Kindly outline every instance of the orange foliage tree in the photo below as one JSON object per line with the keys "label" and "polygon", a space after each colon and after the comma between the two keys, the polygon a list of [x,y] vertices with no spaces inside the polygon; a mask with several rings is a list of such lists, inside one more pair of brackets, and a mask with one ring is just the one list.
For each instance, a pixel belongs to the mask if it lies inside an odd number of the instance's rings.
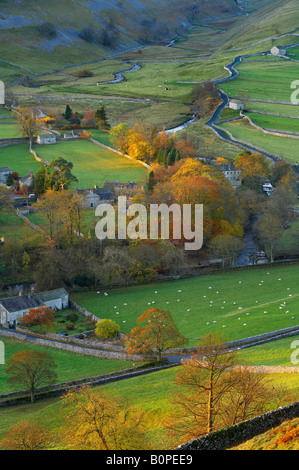
{"label": "orange foliage tree", "polygon": [[50,433],[45,426],[41,426],[34,422],[24,420],[17,423],[6,433],[4,437],[0,442],[1,447],[6,450],[46,450],[53,442],[53,437]]}
{"label": "orange foliage tree", "polygon": [[137,322],[140,326],[135,327],[125,339],[128,354],[157,354],[157,361],[161,360],[163,351],[175,347],[180,347],[188,343],[188,340],[181,334],[176,326],[170,313],[155,308],[146,311],[138,318]]}
{"label": "orange foliage tree", "polygon": [[55,320],[54,316],[54,312],[51,308],[44,306],[40,306],[42,307],[29,309],[28,314],[24,315],[22,320],[25,325],[30,326],[35,325],[39,325],[41,330],[44,326],[46,328],[50,328],[53,324]]}

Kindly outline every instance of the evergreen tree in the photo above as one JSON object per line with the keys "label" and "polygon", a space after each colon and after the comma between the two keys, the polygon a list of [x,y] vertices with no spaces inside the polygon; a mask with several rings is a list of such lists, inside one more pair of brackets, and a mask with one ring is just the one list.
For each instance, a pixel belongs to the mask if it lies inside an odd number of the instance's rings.
{"label": "evergreen tree", "polygon": [[14,184],[14,180],[11,173],[9,173],[6,180],[6,185],[8,186],[12,186]]}
{"label": "evergreen tree", "polygon": [[65,113],[63,115],[67,121],[68,120],[69,120],[73,114],[72,110],[68,104],[66,106]]}
{"label": "evergreen tree", "polygon": [[46,173],[45,168],[43,163],[41,163],[40,167],[36,174],[35,179],[34,186],[34,190],[36,197],[38,197],[42,195],[45,191],[45,185]]}
{"label": "evergreen tree", "polygon": [[151,172],[150,170],[148,181],[148,189],[151,193],[153,191],[154,187],[154,174],[153,169]]}
{"label": "evergreen tree", "polygon": [[96,122],[99,129],[108,130],[110,129],[110,126],[108,122],[106,113],[104,105],[103,105],[98,109],[96,110],[95,115]]}

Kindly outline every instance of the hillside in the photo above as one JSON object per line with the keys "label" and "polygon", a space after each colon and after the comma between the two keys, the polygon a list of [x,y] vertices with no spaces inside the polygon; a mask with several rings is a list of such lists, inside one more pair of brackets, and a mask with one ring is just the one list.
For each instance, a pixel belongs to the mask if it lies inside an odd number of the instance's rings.
{"label": "hillside", "polygon": [[192,23],[223,19],[234,16],[245,15],[248,7],[251,11],[270,2],[266,0],[258,5],[256,1],[246,2],[234,0],[197,1],[193,0],[125,0],[121,1],[87,0],[42,1],[20,0],[13,2],[2,0],[0,8],[0,59],[25,68],[14,71],[16,79],[31,71],[36,72],[48,71],[58,66],[93,60],[128,49],[165,40],[170,40],[190,28]]}

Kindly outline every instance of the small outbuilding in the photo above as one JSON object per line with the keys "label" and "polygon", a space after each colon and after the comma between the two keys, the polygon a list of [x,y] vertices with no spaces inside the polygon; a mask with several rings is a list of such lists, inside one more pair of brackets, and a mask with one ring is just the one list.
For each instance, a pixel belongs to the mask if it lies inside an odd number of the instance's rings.
{"label": "small outbuilding", "polygon": [[37,138],[37,143],[41,145],[54,144],[56,143],[56,136],[53,134],[42,134],[44,135],[39,135]]}
{"label": "small outbuilding", "polygon": [[274,46],[271,50],[271,55],[278,56],[285,56],[286,54],[286,48],[283,46]]}
{"label": "small outbuilding", "polygon": [[235,99],[231,99],[229,103],[229,107],[230,109],[239,110],[243,111],[244,109],[244,104],[241,100]]}

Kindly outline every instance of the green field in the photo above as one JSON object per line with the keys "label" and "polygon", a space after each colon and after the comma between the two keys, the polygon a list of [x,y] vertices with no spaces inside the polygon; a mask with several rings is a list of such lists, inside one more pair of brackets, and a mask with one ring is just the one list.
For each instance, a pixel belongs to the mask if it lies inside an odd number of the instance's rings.
{"label": "green field", "polygon": [[20,144],[11,146],[0,148],[0,166],[6,166],[10,167],[13,172],[17,172],[20,177],[27,175],[30,169],[35,173],[39,169],[40,163],[36,161],[33,155],[29,151],[29,146],[26,144]]}
{"label": "green field", "polygon": [[22,137],[22,135],[20,130],[17,125],[13,123],[7,124],[3,123],[4,120],[0,120],[0,139],[5,139],[18,138]]}
{"label": "green field", "polygon": [[179,329],[190,341],[190,346],[194,346],[205,333],[219,331],[229,340],[234,340],[284,328],[296,325],[299,321],[298,311],[299,301],[298,281],[299,269],[297,265],[282,267],[262,267],[244,271],[223,273],[170,282],[136,287],[107,290],[109,296],[104,296],[105,289],[101,289],[101,293],[93,292],[78,293],[72,296],[74,301],[99,317],[112,319],[120,325],[123,333],[129,332],[136,324],[137,319],[146,309],[157,308],[169,311],[172,315]]}
{"label": "green field", "polygon": [[[109,384],[95,389],[105,391],[112,397],[126,397],[131,404],[140,408],[145,412],[144,422],[147,431],[147,435],[155,449],[165,449],[174,447],[169,447],[169,443],[164,426],[164,420],[167,415],[171,413],[173,406],[170,401],[178,389],[178,386],[174,383],[174,379],[180,368],[174,368],[172,369],[158,372]],[[0,438],[4,435],[12,425],[22,420],[35,421],[46,426],[58,436],[65,425],[65,419],[69,411],[63,404],[61,399],[55,398],[28,405],[20,405],[16,407],[11,407],[0,409]],[[298,388],[298,380],[296,374],[270,374],[269,379],[276,385],[282,384],[287,392],[296,393]]]}
{"label": "green field", "polygon": [[40,157],[46,160],[50,161],[56,158],[61,157],[74,164],[72,172],[78,179],[78,183],[73,184],[80,189],[85,189],[92,188],[96,183],[100,188],[105,180],[116,180],[124,182],[133,181],[140,183],[144,183],[147,175],[147,169],[142,166],[116,154],[116,153],[100,147],[88,141],[73,141],[69,142],[61,142],[53,145],[35,146],[35,150]]}
{"label": "green field", "polygon": [[229,82],[222,84],[221,87],[230,97],[238,97],[277,101],[291,102],[291,83],[299,78],[299,63],[286,61],[284,62],[265,62],[243,63],[239,64],[237,68],[240,74],[238,78]]}
{"label": "green field", "polygon": [[0,211],[0,238],[4,237],[5,240],[12,239],[24,239],[27,233],[33,234],[35,233],[31,227],[29,226],[12,211],[8,212]]}
{"label": "green field", "polygon": [[[133,367],[133,362],[129,361],[104,359],[86,355],[77,354],[67,351],[57,349],[36,344],[3,337],[1,337],[1,341],[3,341],[5,346],[5,358],[6,362],[15,354],[21,351],[25,351],[32,350],[40,352],[45,352],[52,356],[57,366],[56,371],[58,379],[57,383],[95,376],[104,374]],[[4,370],[4,366],[0,364],[0,394],[7,393],[14,390],[7,382],[8,377]]]}
{"label": "green field", "polygon": [[254,123],[263,128],[272,130],[292,132],[295,133],[299,133],[299,119],[295,119],[266,115],[257,114],[255,113],[249,112],[245,114],[254,122]]}
{"label": "green field", "polygon": [[274,104],[266,102],[257,102],[249,101],[250,100],[246,101],[246,110],[252,112],[256,111],[260,111],[264,113],[272,113],[287,116],[299,117],[299,110],[297,105],[292,105]]}
{"label": "green field", "polygon": [[287,55],[291,58],[295,60],[299,60],[299,48],[298,46],[296,47],[291,48],[287,51]]}
{"label": "green field", "polygon": [[228,122],[220,125],[221,128],[230,132],[236,140],[243,141],[256,146],[267,152],[280,156],[294,164],[298,161],[298,140],[290,137],[283,137],[268,135],[257,129],[251,126],[247,120]]}

